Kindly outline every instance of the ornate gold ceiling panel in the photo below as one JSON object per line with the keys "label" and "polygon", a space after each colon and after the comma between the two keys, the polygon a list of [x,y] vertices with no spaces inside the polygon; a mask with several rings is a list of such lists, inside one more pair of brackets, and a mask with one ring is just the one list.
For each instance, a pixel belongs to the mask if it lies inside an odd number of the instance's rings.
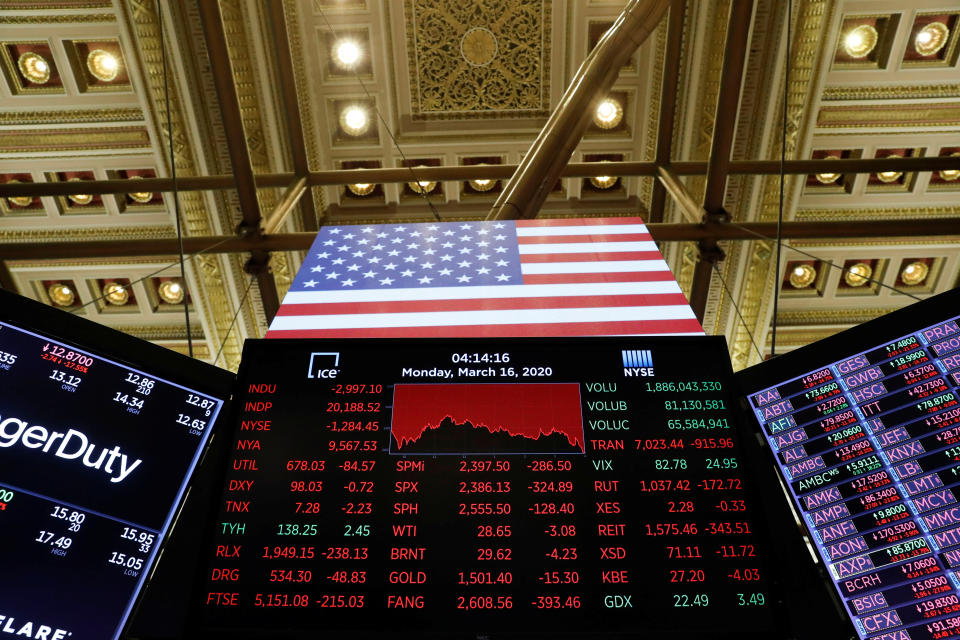
{"label": "ornate gold ceiling panel", "polygon": [[0,154],[29,153],[40,153],[61,154],[67,151],[86,151],[132,149],[148,149],[152,146],[146,126],[137,127],[105,127],[98,129],[85,128],[71,129],[25,129],[0,131]]}
{"label": "ornate gold ceiling panel", "polygon": [[440,0],[406,0],[405,8],[408,60],[411,83],[412,116],[414,120],[496,117],[545,117],[549,108],[549,74],[551,15],[551,3],[543,0]]}
{"label": "ornate gold ceiling panel", "polygon": [[960,83],[947,83],[949,84],[876,86],[838,86],[826,87],[822,94],[822,101],[872,100],[935,99],[960,98]]}
{"label": "ornate gold ceiling panel", "polygon": [[18,111],[8,111],[0,112],[0,125],[14,125],[18,126],[40,124],[62,124],[108,122],[127,122],[140,121],[144,119],[143,113],[139,107],[121,107],[119,108],[108,108],[65,110],[45,111],[40,110]]}
{"label": "ornate gold ceiling panel", "polygon": [[960,104],[922,104],[899,104],[895,106],[875,105],[841,106],[824,107],[820,110],[817,120],[817,126],[823,128],[856,127],[860,128],[868,128],[956,126],[960,125]]}

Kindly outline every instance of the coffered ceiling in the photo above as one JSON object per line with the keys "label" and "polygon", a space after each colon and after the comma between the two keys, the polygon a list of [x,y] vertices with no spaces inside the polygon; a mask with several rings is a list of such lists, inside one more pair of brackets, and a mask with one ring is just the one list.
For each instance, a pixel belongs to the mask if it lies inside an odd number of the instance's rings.
{"label": "coffered ceiling", "polygon": [[[486,217],[510,173],[492,174],[490,165],[518,165],[585,59],[625,6],[616,0],[183,0],[0,0],[0,189],[31,182],[42,185],[34,195],[0,198],[0,285],[180,351],[189,349],[183,300],[189,308],[194,354],[229,368],[237,367],[243,338],[263,335],[275,290],[282,296],[301,262],[303,241],[281,241],[324,224]],[[640,215],[655,223],[689,223],[691,203],[724,224],[776,222],[781,209],[780,175],[739,169],[726,176],[728,161],[778,160],[785,139],[785,161],[817,159],[817,173],[787,175],[783,183],[783,221],[855,225],[836,238],[787,239],[778,266],[775,241],[743,232],[738,240],[719,240],[716,269],[700,259],[711,243],[665,239],[660,246],[685,291],[703,301],[706,332],[727,335],[736,368],[747,366],[770,352],[774,293],[778,293],[778,354],[958,284],[960,263],[960,159],[938,161],[938,171],[831,172],[830,161],[896,157],[936,159],[960,152],[960,76],[957,59],[960,6],[931,0],[754,0],[687,0],[673,3],[671,12],[625,64],[571,158],[571,162],[634,162],[634,170],[565,176],[553,186],[539,216]],[[70,189],[55,186],[68,182],[175,178],[178,190]],[[177,256],[149,241],[175,238],[178,218],[188,248],[183,280]],[[323,171],[403,168],[393,179],[362,181]],[[276,231],[275,241],[232,251],[229,236],[268,238]],[[464,167],[454,178],[426,179],[424,167]],[[895,236],[855,236],[872,223],[891,223]],[[916,236],[911,229],[934,219],[943,221],[929,236]],[[750,19],[728,29],[732,7]],[[226,176],[214,184],[190,185],[197,176]],[[281,225],[262,235],[260,218]],[[304,190],[292,215],[282,215]],[[745,62],[733,65],[738,45]]]}

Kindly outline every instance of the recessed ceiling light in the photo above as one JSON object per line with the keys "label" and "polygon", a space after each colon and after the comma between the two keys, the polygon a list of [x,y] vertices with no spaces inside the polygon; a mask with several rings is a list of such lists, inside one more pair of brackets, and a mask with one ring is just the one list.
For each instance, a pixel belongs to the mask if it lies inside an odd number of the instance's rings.
{"label": "recessed ceiling light", "polygon": [[[431,193],[437,186],[437,181],[419,180],[415,181],[411,181],[407,183],[408,187],[413,191],[418,194]],[[423,165],[419,165],[413,169],[427,168]]]}
{"label": "recessed ceiling light", "polygon": [[363,107],[354,105],[345,108],[341,113],[339,121],[342,129],[351,136],[358,136],[362,135],[368,131],[370,126],[370,121],[367,110]]}
{"label": "recessed ceiling light", "polygon": [[158,293],[163,301],[169,304],[178,304],[183,302],[185,293],[184,289],[179,280],[165,280],[158,285]]}
{"label": "recessed ceiling light", "polygon": [[[6,199],[13,206],[24,208],[29,206],[33,203],[33,198],[29,196],[13,196]],[[18,183],[22,182],[16,179],[7,180],[7,184],[12,184]]]}
{"label": "recessed ceiling light", "polygon": [[90,51],[87,57],[87,66],[91,74],[96,78],[104,82],[109,82],[115,80],[119,72],[120,64],[119,60],[113,54],[101,49],[95,49]]}
{"label": "recessed ceiling light", "polygon": [[343,39],[336,42],[334,46],[334,58],[340,67],[351,67],[361,58],[361,51],[360,47],[355,41],[348,39]]}
{"label": "recessed ceiling light", "polygon": [[[834,183],[839,179],[841,175],[840,173],[827,172],[825,173],[819,173],[815,174],[816,179],[823,184],[830,184]],[[828,160],[835,160],[840,159],[836,156],[832,155],[828,155],[823,159]]]}
{"label": "recessed ceiling light", "polygon": [[610,129],[615,127],[622,121],[623,113],[623,108],[619,101],[612,98],[607,98],[598,105],[595,111],[593,121],[599,127],[605,129]]}
{"label": "recessed ceiling light", "polygon": [[[903,171],[891,171],[879,172],[876,174],[878,179],[882,182],[887,183],[892,183],[898,180],[903,175]],[[901,158],[902,156],[898,154],[890,154],[884,158]]]}
{"label": "recessed ceiling light", "polygon": [[866,263],[861,262],[853,265],[847,269],[844,278],[846,283],[852,287],[859,287],[866,284],[872,274],[872,267]]}
{"label": "recessed ceiling light", "polygon": [[816,271],[811,265],[805,264],[799,264],[791,272],[789,278],[789,283],[795,288],[805,288],[811,285],[814,281],[816,277]]}
{"label": "recessed ceiling light", "polygon": [[18,57],[18,68],[21,74],[25,79],[34,84],[44,84],[49,81],[51,73],[50,65],[43,56],[34,52],[25,52]]}
{"label": "recessed ceiling light", "polygon": [[917,34],[914,41],[914,47],[916,52],[923,56],[930,56],[935,54],[943,48],[947,42],[949,35],[949,29],[943,22],[931,22],[923,27]]}
{"label": "recessed ceiling light", "polygon": [[[945,181],[956,181],[960,176],[960,170],[956,169],[940,170],[938,175]],[[960,157],[960,152],[954,152],[950,154],[950,157]]]}
{"label": "recessed ceiling light", "polygon": [[126,287],[117,282],[109,282],[104,285],[103,290],[103,297],[111,304],[117,306],[123,306],[129,301],[130,295]]}
{"label": "recessed ceiling light", "polygon": [[355,183],[351,184],[348,184],[347,187],[351,192],[358,196],[364,196],[368,195],[374,191],[375,185],[371,183]]}
{"label": "recessed ceiling light", "polygon": [[616,184],[618,177],[610,176],[597,176],[589,178],[592,185],[600,189],[608,189],[612,187]]}
{"label": "recessed ceiling light", "polygon": [[925,262],[915,261],[907,265],[901,272],[901,279],[904,284],[914,286],[922,283],[926,278],[929,272],[929,267]]}
{"label": "recessed ceiling light", "polygon": [[[143,204],[149,203],[153,198],[153,192],[131,192],[127,194],[131,199],[138,203]],[[143,179],[143,176],[137,175],[128,176],[128,179],[134,180]]]}
{"label": "recessed ceiling light", "polygon": [[[68,199],[74,203],[80,206],[85,206],[90,204],[93,200],[93,195],[89,194],[72,194],[68,195]],[[69,179],[70,182],[81,181],[81,178],[77,177],[74,177]]]}
{"label": "recessed ceiling light", "polygon": [[75,302],[75,294],[71,287],[62,283],[55,283],[48,288],[48,294],[52,302],[57,306],[61,306],[65,307],[70,306]]}
{"label": "recessed ceiling light", "polygon": [[851,57],[857,59],[863,58],[867,56],[872,52],[876,45],[878,40],[878,34],[875,28],[868,24],[863,24],[854,28],[846,34],[843,40],[843,50]]}

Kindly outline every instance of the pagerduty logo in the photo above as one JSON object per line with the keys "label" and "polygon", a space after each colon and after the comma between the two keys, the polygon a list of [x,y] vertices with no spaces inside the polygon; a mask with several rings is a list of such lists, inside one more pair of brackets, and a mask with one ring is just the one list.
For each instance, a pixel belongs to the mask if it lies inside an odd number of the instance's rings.
{"label": "pagerduty logo", "polygon": [[650,377],[654,375],[652,355],[650,350],[622,350],[623,372],[626,377]]}
{"label": "pagerduty logo", "polygon": [[128,456],[120,451],[118,445],[109,450],[90,442],[85,434],[72,428],[63,433],[49,430],[41,425],[29,426],[27,421],[12,416],[0,421],[0,448],[10,448],[18,443],[29,449],[35,449],[42,454],[51,453],[55,456],[67,460],[75,460],[80,459],[83,465],[106,473],[110,478],[111,483],[123,482],[143,461],[138,459],[129,465]]}

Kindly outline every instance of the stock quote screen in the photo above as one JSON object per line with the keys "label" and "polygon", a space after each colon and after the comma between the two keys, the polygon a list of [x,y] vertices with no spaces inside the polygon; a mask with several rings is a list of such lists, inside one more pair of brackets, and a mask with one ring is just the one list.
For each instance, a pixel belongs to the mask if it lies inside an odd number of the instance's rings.
{"label": "stock quote screen", "polygon": [[842,333],[840,338],[787,355],[746,372],[749,404],[776,459],[776,463],[860,637],[879,640],[926,640],[960,637],[960,584],[956,572],[960,564],[960,416],[960,296],[954,293],[917,304],[882,320]]}
{"label": "stock quote screen", "polygon": [[478,637],[570,633],[651,634],[644,637],[777,637],[771,583],[764,564],[764,539],[743,464],[730,391],[732,376],[723,338],[661,338],[449,340],[248,340],[244,353],[233,440],[197,605],[201,628],[219,637],[263,637],[284,629],[293,637],[314,637],[317,631]]}
{"label": "stock quote screen", "polygon": [[[182,497],[186,483],[224,401],[89,350],[0,320],[0,630],[11,637],[50,640],[101,640],[119,637]],[[79,320],[56,311],[61,328]]]}

